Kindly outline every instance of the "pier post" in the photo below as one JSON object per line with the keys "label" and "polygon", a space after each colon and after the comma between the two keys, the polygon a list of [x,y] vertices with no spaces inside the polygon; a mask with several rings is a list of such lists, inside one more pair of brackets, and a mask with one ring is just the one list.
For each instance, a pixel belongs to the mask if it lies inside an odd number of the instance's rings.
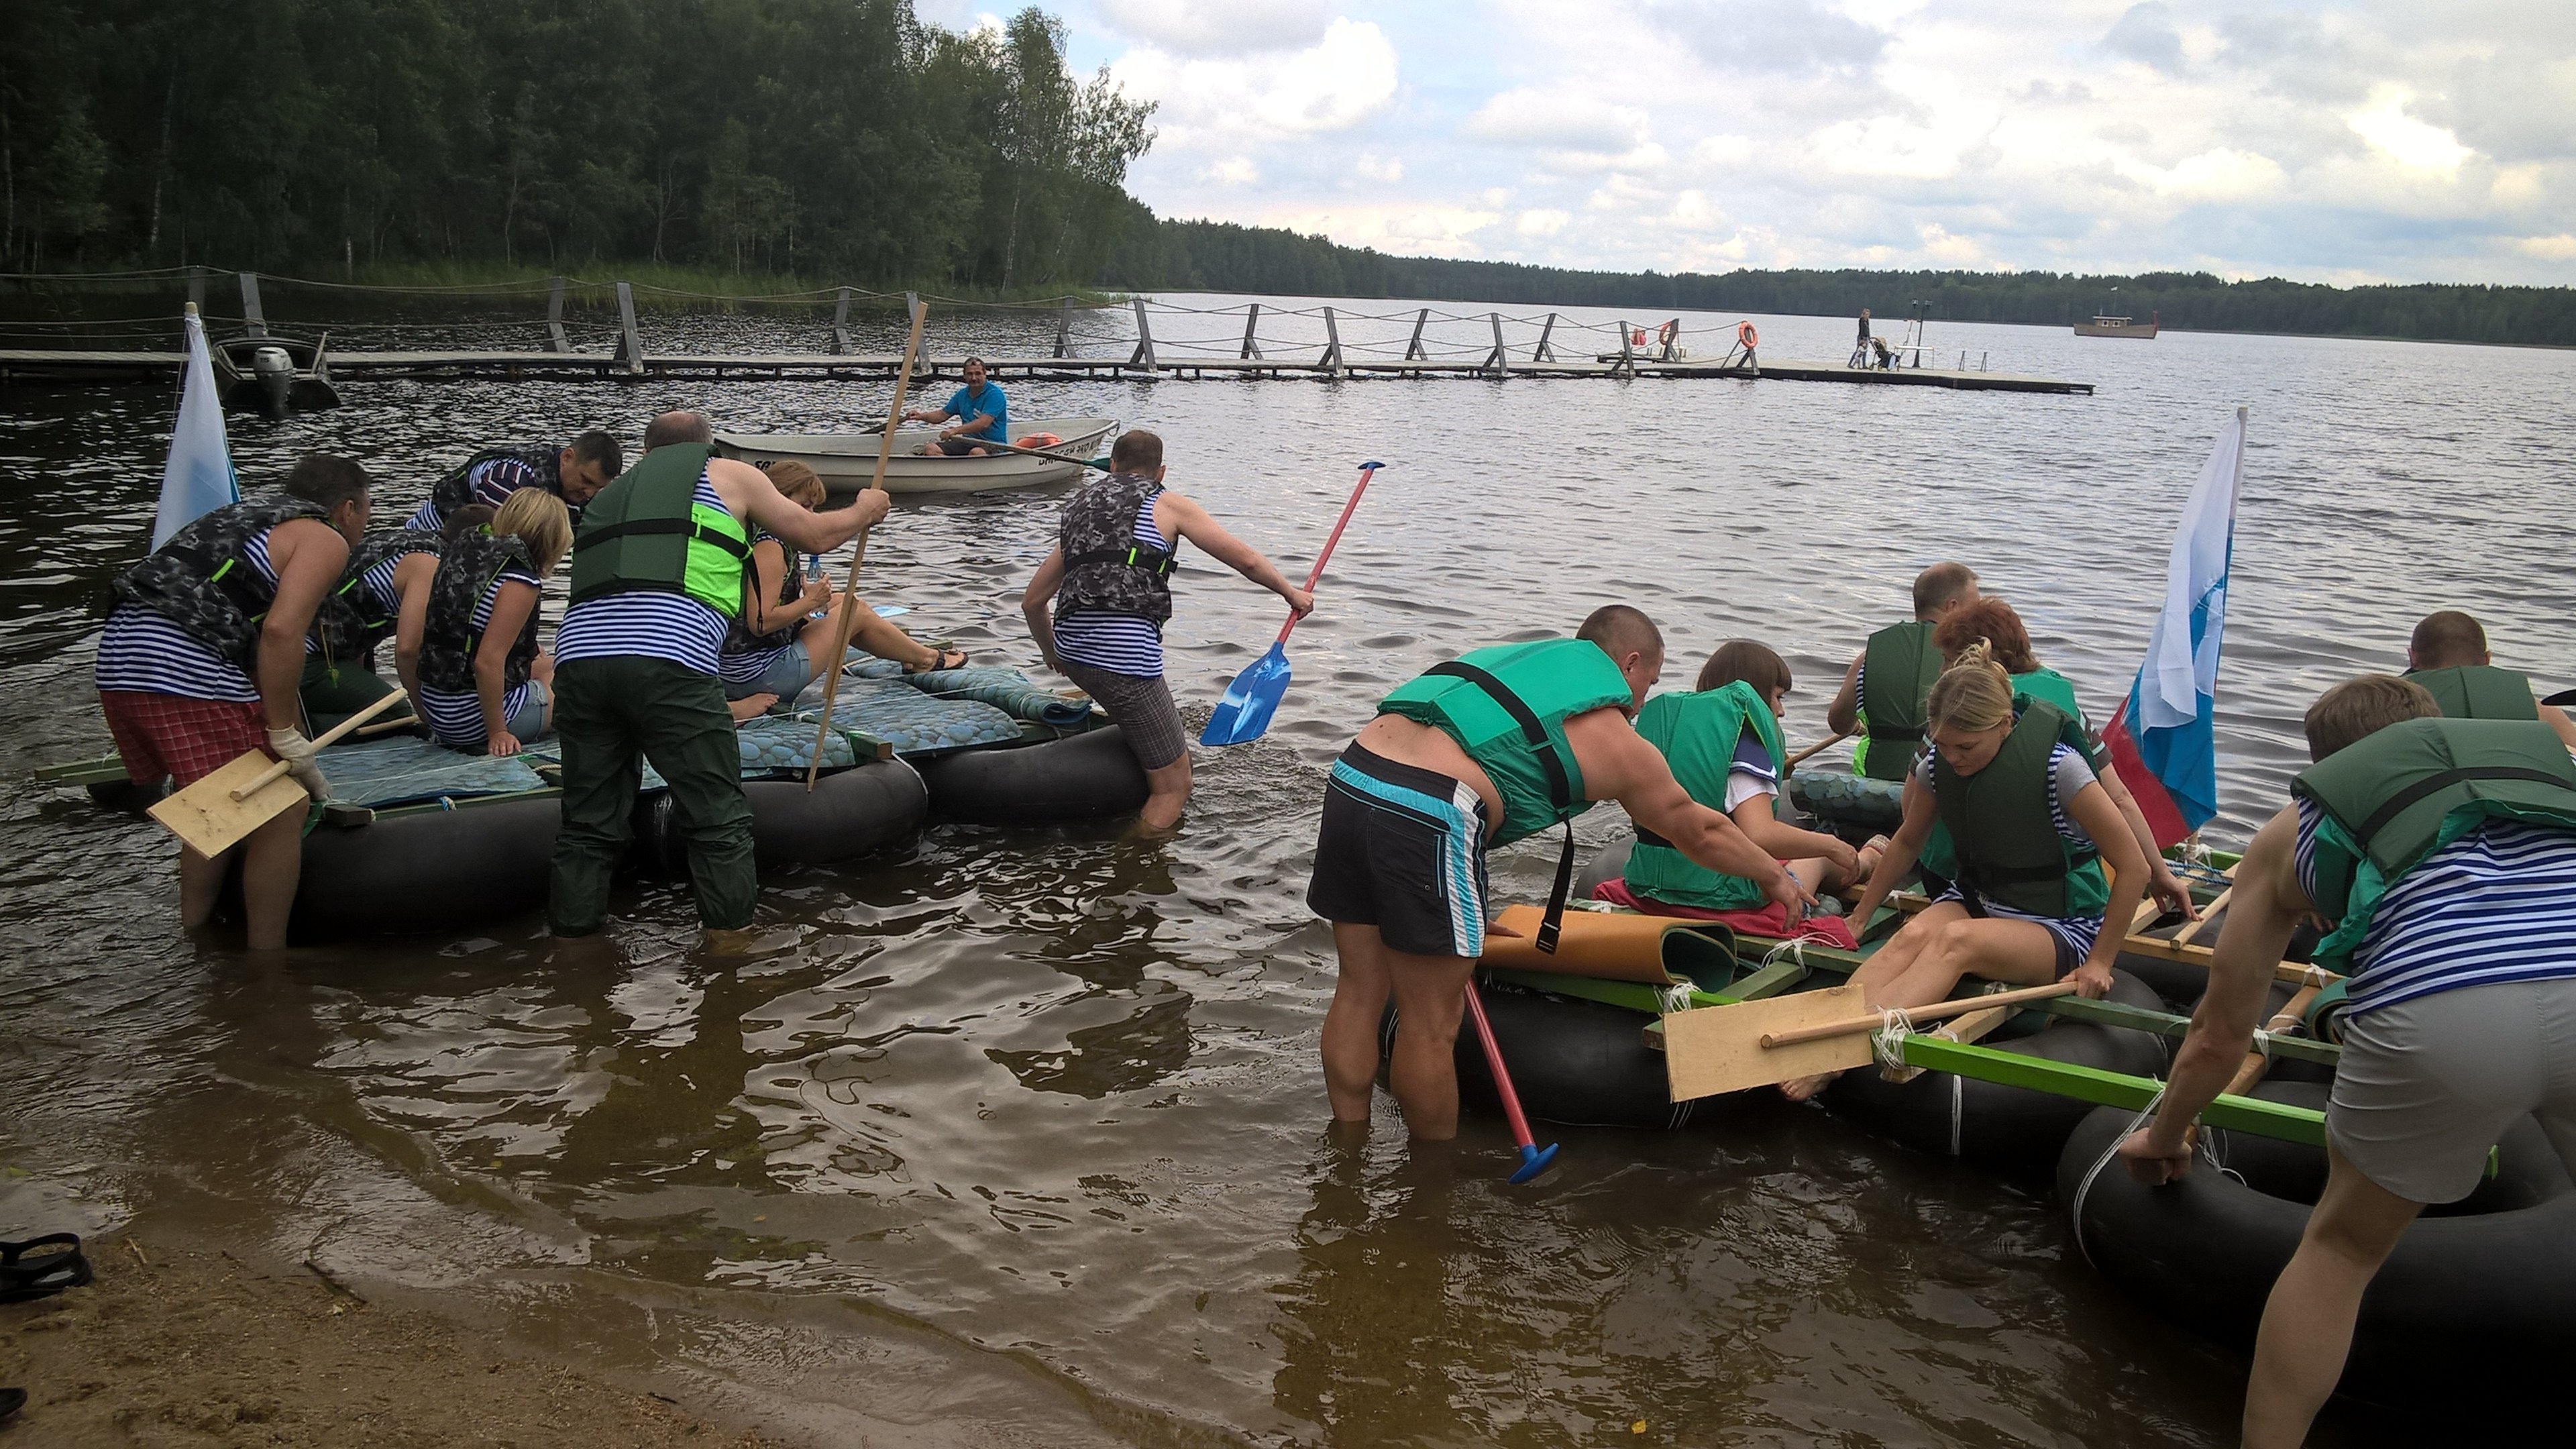
{"label": "pier post", "polygon": [[1256,301],[1249,305],[1244,336],[1239,358],[1251,360],[1264,360],[1256,335],[1257,323],[1262,305]]}
{"label": "pier post", "polygon": [[567,278],[558,275],[551,278],[548,304],[549,352],[564,354],[571,351],[563,324],[563,309]]}
{"label": "pier post", "polygon": [[1334,308],[1327,306],[1322,310],[1328,338],[1327,350],[1318,365],[1328,376],[1339,378],[1343,368],[1343,352],[1338,336],[1337,322]]}
{"label": "pier post", "polygon": [[1150,374],[1158,369],[1144,299],[1135,297],[1131,301],[1138,329],[1138,341],[1127,365],[1131,367],[1141,367]]}
{"label": "pier post", "polygon": [[1681,334],[1680,319],[1676,316],[1670,320],[1671,334],[1662,343],[1660,360],[1669,363],[1675,361],[1679,338]]}
{"label": "pier post", "polygon": [[268,335],[263,313],[257,273],[248,271],[238,273],[247,336],[264,337]]}
{"label": "pier post", "polygon": [[[917,377],[936,376],[936,368],[926,353],[917,353],[914,358],[913,375]],[[924,310],[916,292],[908,291],[905,295],[906,307],[905,315],[907,322]],[[898,361],[898,371],[903,366]]]}
{"label": "pier post", "polygon": [[851,300],[851,288],[846,285],[838,286],[835,313],[832,328],[832,350],[834,355],[848,355],[853,351],[848,330],[848,317]]}
{"label": "pier post", "polygon": [[1618,322],[1619,351],[1619,361],[1613,368],[1613,376],[1633,378],[1635,374],[1635,359],[1632,347],[1632,329],[1624,318]]}
{"label": "pier post", "polygon": [[1495,370],[1498,377],[1509,377],[1509,363],[1499,313],[1489,313],[1494,342],[1493,350],[1487,360],[1487,365]]}
{"label": "pier post", "polygon": [[1060,312],[1059,322],[1054,343],[1053,357],[1059,359],[1068,358],[1070,350],[1070,320],[1072,308],[1072,300],[1069,295],[1063,302]]}
{"label": "pier post", "polygon": [[631,283],[621,280],[616,285],[621,331],[619,350],[616,359],[629,376],[640,376],[645,368],[635,313]]}
{"label": "pier post", "polygon": [[1420,358],[1428,359],[1421,342],[1428,315],[1429,308],[1425,307],[1420,310],[1404,355],[1405,361]]}
{"label": "pier post", "polygon": [[188,304],[203,312],[206,277],[206,267],[191,265],[186,270]]}
{"label": "pier post", "polygon": [[1533,355],[1533,362],[1553,362],[1557,360],[1552,351],[1551,343],[1552,331],[1558,319],[1558,314],[1551,311],[1543,327],[1542,334]]}

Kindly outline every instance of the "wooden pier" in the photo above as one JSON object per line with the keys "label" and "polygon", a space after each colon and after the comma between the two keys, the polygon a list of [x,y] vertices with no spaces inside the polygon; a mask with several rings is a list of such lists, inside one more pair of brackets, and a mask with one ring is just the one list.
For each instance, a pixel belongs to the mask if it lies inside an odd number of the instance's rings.
{"label": "wooden pier", "polygon": [[[1872,368],[1811,361],[1759,359],[1735,350],[1716,360],[1693,359],[1673,344],[1680,318],[1659,332],[1663,346],[1634,346],[1635,331],[1622,320],[1609,350],[1559,357],[1555,345],[1561,318],[1554,312],[1516,356],[1500,314],[1441,320],[1474,326],[1479,341],[1442,348],[1425,341],[1432,309],[1420,308],[1399,356],[1393,342],[1345,349],[1341,328],[1350,321],[1406,321],[1319,308],[1324,339],[1298,344],[1294,355],[1267,356],[1259,330],[1264,303],[1220,310],[1244,312],[1242,341],[1156,341],[1146,299],[1130,299],[1136,335],[1126,356],[1074,355],[1072,303],[1059,310],[1053,349],[1047,356],[989,356],[988,369],[1001,378],[1145,380],[1227,378],[1334,380],[1374,378],[1533,379],[1732,379],[2090,395],[2092,383],[1966,368],[1907,366]],[[630,283],[615,283],[615,317],[609,350],[577,350],[565,331],[565,278],[553,283],[541,347],[522,350],[436,349],[328,350],[325,376],[336,383],[402,378],[579,378],[624,382],[676,379],[880,380],[892,378],[902,365],[899,355],[853,352],[849,319],[853,288],[840,287],[824,351],[742,354],[646,351]],[[182,364],[176,351],[40,347],[0,349],[0,382],[106,382],[166,377]],[[217,344],[234,351],[270,336],[256,274],[241,273],[242,333]],[[917,358],[917,376],[950,378],[962,371],[964,356]],[[1569,333],[1598,332],[1601,324],[1564,323]]]}

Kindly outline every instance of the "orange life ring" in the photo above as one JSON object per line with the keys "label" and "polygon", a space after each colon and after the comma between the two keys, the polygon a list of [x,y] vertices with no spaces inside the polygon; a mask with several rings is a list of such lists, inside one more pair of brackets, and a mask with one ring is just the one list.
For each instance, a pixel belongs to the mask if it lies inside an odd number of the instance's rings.
{"label": "orange life ring", "polygon": [[1739,344],[1747,351],[1753,351],[1758,343],[1758,332],[1749,320],[1739,322],[1737,333]]}
{"label": "orange life ring", "polygon": [[1062,440],[1056,435],[1051,433],[1035,433],[1016,440],[1016,446],[1041,448],[1058,446]]}
{"label": "orange life ring", "polygon": [[1678,319],[1669,320],[1657,329],[1658,340],[1665,345],[1671,344],[1677,337],[1679,329]]}

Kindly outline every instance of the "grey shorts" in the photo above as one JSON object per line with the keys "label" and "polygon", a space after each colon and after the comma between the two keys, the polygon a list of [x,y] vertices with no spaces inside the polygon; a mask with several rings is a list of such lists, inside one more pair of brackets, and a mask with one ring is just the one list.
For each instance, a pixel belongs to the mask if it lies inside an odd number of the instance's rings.
{"label": "grey shorts", "polygon": [[1140,677],[1101,669],[1067,660],[1062,665],[1063,672],[1120,726],[1125,742],[1143,769],[1150,770],[1166,767],[1186,756],[1187,744],[1184,729],[1165,677]]}
{"label": "grey shorts", "polygon": [[2483,1175],[2488,1153],[2515,1117],[2533,1114],[2571,1170],[2576,1170],[2576,978],[2476,986],[2436,992],[2349,1016],[2327,1116],[2328,1136],[2337,1151],[2374,1183],[2397,1196],[2419,1203],[2449,1203],[2472,1192]]}

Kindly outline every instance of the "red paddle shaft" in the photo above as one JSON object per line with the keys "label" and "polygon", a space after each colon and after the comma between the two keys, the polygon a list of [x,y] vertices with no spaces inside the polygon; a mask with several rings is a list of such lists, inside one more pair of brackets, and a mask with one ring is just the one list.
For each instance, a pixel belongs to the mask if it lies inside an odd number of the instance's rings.
{"label": "red paddle shaft", "polygon": [[1465,1001],[1469,1016],[1478,1035],[1509,1126],[1517,1145],[1526,1150],[1535,1150],[1535,1141],[1506,1068],[1499,1046],[1483,1008],[1477,988],[1471,979],[1467,987]]}
{"label": "red paddle shaft", "polygon": [[[1304,587],[1310,594],[1322,575],[1326,562],[1359,504],[1375,470],[1382,465],[1372,462],[1362,466],[1357,484],[1327,541],[1317,558]],[[1292,612],[1275,641],[1283,645],[1301,617]]]}

